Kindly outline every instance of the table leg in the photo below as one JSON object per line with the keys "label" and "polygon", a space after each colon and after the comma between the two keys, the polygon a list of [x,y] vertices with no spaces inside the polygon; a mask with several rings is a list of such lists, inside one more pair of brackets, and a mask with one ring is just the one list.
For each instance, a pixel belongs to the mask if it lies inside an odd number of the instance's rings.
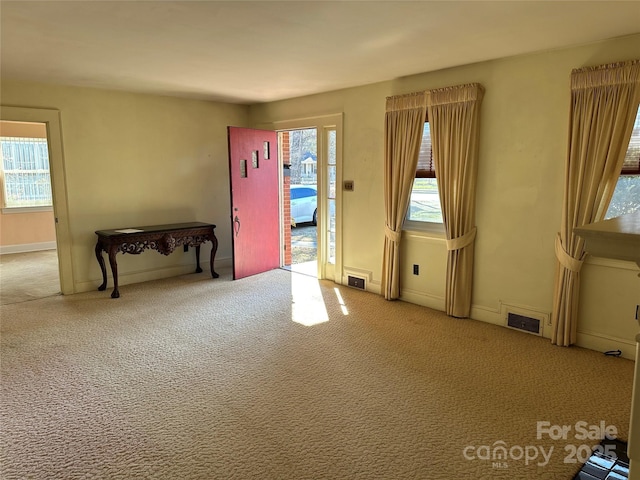
{"label": "table leg", "polygon": [[219,278],[219,274],[215,272],[214,267],[214,260],[216,252],[217,252],[218,244],[217,238],[216,238],[214,234],[211,239],[212,243],[212,247],[210,259],[210,265],[211,273],[213,278]]}
{"label": "table leg", "polygon": [[95,248],[95,254],[98,262],[100,266],[103,280],[102,284],[98,288],[99,291],[104,291],[107,286],[107,276],[105,263],[104,259],[102,255],[102,251],[103,247],[101,242],[98,241]]}
{"label": "table leg", "polygon": [[109,247],[109,260],[113,277],[114,283],[114,289],[111,295],[112,298],[119,298],[118,280],[118,276],[116,259],[116,255],[117,251],[116,247]]}
{"label": "table leg", "polygon": [[200,273],[203,271],[201,267],[200,266],[200,245],[196,245],[195,247],[196,259],[196,264],[197,268],[196,269],[196,273]]}

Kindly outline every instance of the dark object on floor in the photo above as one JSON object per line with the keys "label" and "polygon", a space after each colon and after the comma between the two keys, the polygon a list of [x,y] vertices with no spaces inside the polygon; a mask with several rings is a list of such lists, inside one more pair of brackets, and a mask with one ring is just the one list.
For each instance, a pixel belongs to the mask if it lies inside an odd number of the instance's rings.
{"label": "dark object on floor", "polygon": [[604,354],[608,356],[620,357],[622,354],[621,350],[611,350],[609,351],[605,351]]}
{"label": "dark object on floor", "polygon": [[595,448],[591,456],[576,475],[573,480],[627,480],[629,472],[629,459],[627,455],[627,444],[616,439],[610,440],[605,438],[600,445]]}

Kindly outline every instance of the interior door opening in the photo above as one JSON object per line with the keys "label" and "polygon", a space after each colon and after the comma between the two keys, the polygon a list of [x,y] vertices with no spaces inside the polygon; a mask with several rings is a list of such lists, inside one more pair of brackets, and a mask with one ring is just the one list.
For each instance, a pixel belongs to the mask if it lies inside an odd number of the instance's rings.
{"label": "interior door opening", "polygon": [[2,120],[0,124],[0,170],[2,201],[2,209],[0,216],[0,303],[7,304],[23,302],[62,293],[60,275],[49,157],[50,147],[46,123]]}
{"label": "interior door opening", "polygon": [[284,229],[285,257],[283,262],[284,268],[300,273],[316,277],[318,269],[318,201],[319,197],[318,186],[318,159],[317,128],[306,128],[278,132],[282,164],[286,166],[287,174],[283,179],[284,186],[283,190],[284,216]]}

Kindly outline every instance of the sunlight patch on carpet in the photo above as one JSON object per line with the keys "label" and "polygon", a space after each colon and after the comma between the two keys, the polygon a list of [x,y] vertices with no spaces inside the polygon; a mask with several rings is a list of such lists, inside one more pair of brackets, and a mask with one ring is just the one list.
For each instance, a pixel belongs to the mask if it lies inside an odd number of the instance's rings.
{"label": "sunlight patch on carpet", "polygon": [[329,320],[328,314],[321,291],[320,286],[316,278],[304,275],[296,275],[292,280],[292,320],[297,323],[307,326],[311,326],[326,322]]}
{"label": "sunlight patch on carpet", "polygon": [[345,316],[348,315],[348,310],[340,292],[338,288],[337,287],[333,289],[335,293],[342,312]]}

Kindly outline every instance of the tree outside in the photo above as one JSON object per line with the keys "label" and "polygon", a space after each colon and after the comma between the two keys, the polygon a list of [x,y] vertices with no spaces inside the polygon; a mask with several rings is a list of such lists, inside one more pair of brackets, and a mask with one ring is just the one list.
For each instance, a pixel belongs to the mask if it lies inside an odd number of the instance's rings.
{"label": "tree outside", "polygon": [[634,127],[628,149],[625,157],[623,171],[619,178],[610,204],[605,219],[614,218],[623,215],[636,212],[640,210],[640,108],[635,121]]}
{"label": "tree outside", "polygon": [[315,128],[309,129],[293,130],[289,132],[289,137],[290,141],[289,146],[291,167],[290,165],[291,184],[311,184],[315,185],[317,181],[317,133]]}

